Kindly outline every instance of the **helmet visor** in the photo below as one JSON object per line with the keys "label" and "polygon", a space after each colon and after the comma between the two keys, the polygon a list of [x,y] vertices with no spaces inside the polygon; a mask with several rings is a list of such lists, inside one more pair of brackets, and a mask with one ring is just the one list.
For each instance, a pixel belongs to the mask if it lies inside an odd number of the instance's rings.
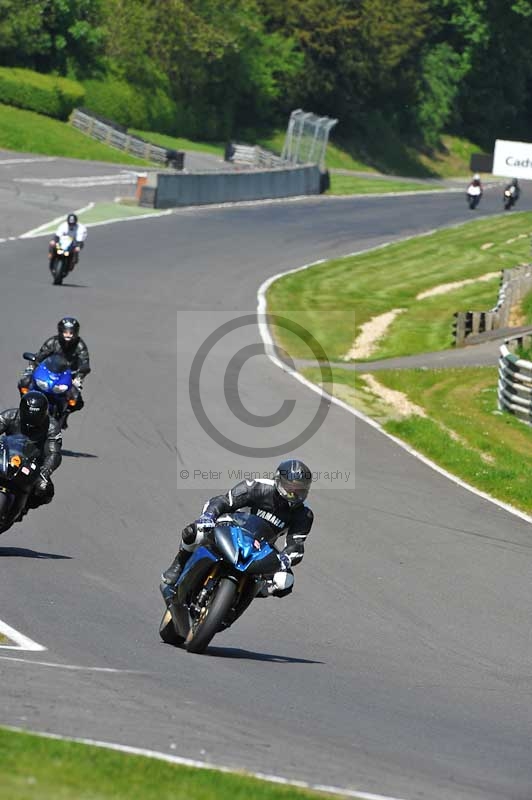
{"label": "helmet visor", "polygon": [[306,481],[296,480],[292,481],[279,477],[277,480],[277,488],[280,495],[290,503],[304,502],[308,494],[310,486],[310,481]]}

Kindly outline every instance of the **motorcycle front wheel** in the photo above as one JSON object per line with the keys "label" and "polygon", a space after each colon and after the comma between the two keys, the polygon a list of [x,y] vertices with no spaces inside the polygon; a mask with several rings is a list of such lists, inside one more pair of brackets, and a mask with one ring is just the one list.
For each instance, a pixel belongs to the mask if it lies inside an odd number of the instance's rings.
{"label": "motorcycle front wheel", "polygon": [[0,492],[0,533],[2,533],[8,529],[9,525],[6,526],[7,521],[6,519],[8,512],[8,503],[9,505],[8,496],[4,492]]}
{"label": "motorcycle front wheel", "polygon": [[192,624],[185,642],[186,650],[191,653],[203,653],[214,636],[219,630],[234,602],[237,592],[237,585],[229,578],[225,577],[220,579],[219,583],[207,600],[198,617]]}
{"label": "motorcycle front wheel", "polygon": [[54,257],[52,260],[51,269],[53,280],[53,285],[61,285],[64,277],[64,261],[58,257]]}

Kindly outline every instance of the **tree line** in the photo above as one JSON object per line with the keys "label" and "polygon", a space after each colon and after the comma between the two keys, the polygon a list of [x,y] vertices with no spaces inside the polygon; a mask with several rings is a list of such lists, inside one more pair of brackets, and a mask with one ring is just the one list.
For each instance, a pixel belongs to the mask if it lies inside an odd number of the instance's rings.
{"label": "tree line", "polygon": [[72,78],[86,86],[89,102],[135,123],[135,105],[127,91],[143,98],[146,121],[166,133],[222,140],[285,123],[289,112],[297,107],[340,119],[343,136],[371,135],[371,131],[385,126],[414,142],[434,148],[444,130],[465,136],[488,149],[496,138],[530,138],[529,125],[532,109],[532,0],[305,0],[0,0],[0,65],[25,68]]}

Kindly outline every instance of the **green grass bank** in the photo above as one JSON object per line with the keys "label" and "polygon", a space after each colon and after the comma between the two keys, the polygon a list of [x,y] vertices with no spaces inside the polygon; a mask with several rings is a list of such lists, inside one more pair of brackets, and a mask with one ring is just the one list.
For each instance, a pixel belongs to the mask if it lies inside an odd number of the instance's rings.
{"label": "green grass bank", "polygon": [[[532,428],[497,407],[497,366],[483,368],[382,370],[371,374],[342,369],[341,363],[364,323],[394,309],[403,309],[375,343],[373,352],[360,362],[446,349],[452,346],[452,315],[456,310],[489,309],[497,300],[501,269],[530,261],[530,233],[532,229],[532,213],[523,213],[470,223],[353,257],[339,259],[281,278],[269,288],[267,310],[302,326],[319,341],[332,363],[332,383],[321,384],[325,390],[377,421],[384,428],[445,469],[480,490],[523,511],[532,513],[532,488],[527,467],[532,449]],[[307,344],[289,330],[274,330],[292,357],[310,358]],[[521,324],[532,324],[532,303],[529,295],[518,310]],[[304,376],[319,384],[323,379],[319,369],[303,369]],[[442,292],[422,296],[438,287]]]}
{"label": "green grass bank", "polygon": [[63,741],[0,728],[0,795],[3,800],[213,800],[312,800],[333,795],[273,783],[239,774],[177,765],[156,759],[69,741]]}

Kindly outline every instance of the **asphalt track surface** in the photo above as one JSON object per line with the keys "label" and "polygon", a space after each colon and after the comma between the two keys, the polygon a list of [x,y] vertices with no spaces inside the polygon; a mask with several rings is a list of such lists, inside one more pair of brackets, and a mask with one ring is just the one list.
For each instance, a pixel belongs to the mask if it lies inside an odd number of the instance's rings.
{"label": "asphalt track surface", "polygon": [[[319,431],[296,451],[319,475],[310,498],[317,519],[290,599],[257,601],[231,629],[216,637],[206,656],[194,656],[160,643],[157,630],[162,611],[158,577],[175,552],[178,528],[198,514],[204,499],[234,484],[234,469],[271,471],[281,456],[251,457],[235,454],[218,445],[198,424],[189,400],[188,375],[198,346],[221,323],[255,313],[257,288],[269,275],[322,258],[339,255],[470,218],[460,195],[440,194],[397,198],[319,199],[226,208],[182,210],[170,216],[93,228],[79,266],[64,287],[52,287],[46,267],[46,238],[1,243],[0,346],[0,406],[14,406],[21,351],[37,347],[64,313],[78,315],[94,364],[85,389],[86,407],[65,433],[63,463],[55,477],[57,499],[2,536],[0,543],[0,619],[48,648],[38,653],[0,649],[2,686],[0,724],[137,746],[239,768],[395,797],[465,800],[531,800],[532,774],[531,534],[530,524],[460,487],[421,462],[366,423],[333,405]],[[228,437],[255,447],[275,447],[301,431],[316,412],[319,397],[258,355],[245,362],[237,386],[244,407],[255,414],[273,414],[285,398],[297,401],[291,418],[273,429],[251,427],[237,419],[224,400],[224,375],[230,359],[241,347],[258,342],[257,328],[246,319],[245,326],[223,338],[206,359],[200,382],[202,401],[211,419]],[[477,216],[499,212],[499,196],[487,194]],[[19,234],[17,211],[6,207],[4,224]],[[49,219],[32,208],[29,228]],[[234,407],[236,387],[231,381],[226,393]],[[79,189],[78,206],[88,197]]]}

